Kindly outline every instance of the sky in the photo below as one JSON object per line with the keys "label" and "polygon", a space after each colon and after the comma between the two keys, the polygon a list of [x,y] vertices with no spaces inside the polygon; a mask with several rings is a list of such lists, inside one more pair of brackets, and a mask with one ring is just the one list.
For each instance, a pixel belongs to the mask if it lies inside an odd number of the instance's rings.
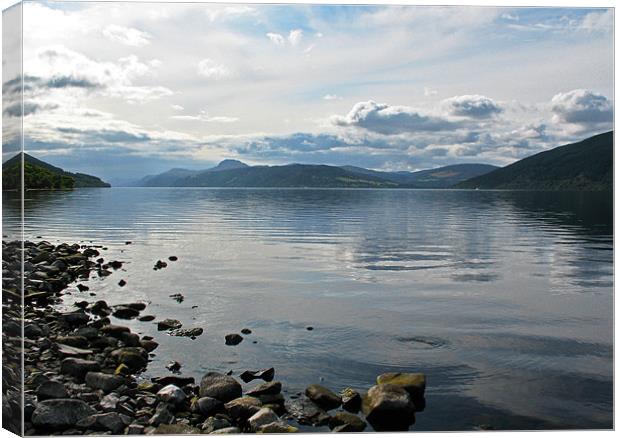
{"label": "sky", "polygon": [[[416,170],[470,162],[505,165],[531,154],[612,129],[613,109],[613,9],[298,5],[139,3],[77,3],[49,2],[24,4],[24,142],[26,152],[68,170],[95,174],[113,182],[133,180],[176,167],[207,168],[228,157],[252,164],[316,163],[360,166],[380,170]],[[20,102],[11,100],[19,91],[5,74],[3,119],[8,121],[21,115]]]}

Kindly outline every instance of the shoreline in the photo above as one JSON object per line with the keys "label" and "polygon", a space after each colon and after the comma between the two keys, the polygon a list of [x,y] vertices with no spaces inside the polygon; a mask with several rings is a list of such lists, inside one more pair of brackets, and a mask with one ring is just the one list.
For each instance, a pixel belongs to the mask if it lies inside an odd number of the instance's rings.
{"label": "shoreline", "polygon": [[[156,337],[140,336],[123,325],[111,324],[110,315],[120,319],[156,322],[165,335],[194,337],[203,335],[202,328],[183,328],[180,321],[172,319],[155,320],[152,316],[141,313],[147,309],[147,303],[135,302],[112,306],[96,298],[95,292],[89,292],[90,299],[74,303],[75,310],[61,312],[54,306],[62,301],[63,291],[72,284],[82,291],[88,291],[88,280],[93,273],[103,278],[122,267],[123,262],[103,259],[103,246],[24,241],[25,296],[24,321],[24,412],[25,435],[110,433],[123,434],[286,433],[299,431],[298,425],[326,426],[337,432],[360,432],[364,430],[408,430],[415,421],[415,413],[424,410],[425,375],[418,373],[389,373],[378,376],[376,384],[363,395],[348,387],[339,394],[320,385],[310,384],[303,395],[283,396],[282,383],[276,380],[274,368],[241,373],[238,379],[256,384],[244,394],[237,377],[210,371],[199,379],[175,374],[175,363],[169,364],[170,374],[151,378],[149,382],[140,377],[158,348]],[[3,306],[20,305],[21,297],[17,288],[19,272],[16,268],[21,241],[3,241]],[[22,335],[18,321],[3,318],[3,338],[6,346],[11,333],[14,339]],[[231,333],[221,340],[233,348],[243,338],[237,333]],[[20,402],[8,403],[4,418],[13,419]],[[167,263],[177,262],[176,257],[157,261],[154,269],[164,269]],[[11,398],[3,389],[3,401]]]}

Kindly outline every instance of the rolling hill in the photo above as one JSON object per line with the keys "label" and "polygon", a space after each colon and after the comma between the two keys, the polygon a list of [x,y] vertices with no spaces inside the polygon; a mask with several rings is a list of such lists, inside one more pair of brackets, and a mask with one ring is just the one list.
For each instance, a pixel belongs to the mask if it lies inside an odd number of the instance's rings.
{"label": "rolling hill", "polygon": [[579,142],[562,146],[530,156],[507,166],[457,184],[455,188],[476,189],[562,190],[586,190],[597,191],[613,189],[613,131],[591,137]]}
{"label": "rolling hill", "polygon": [[[81,173],[71,173],[24,153],[24,183],[26,189],[66,189],[90,187],[109,187],[111,185],[94,176]],[[14,190],[19,189],[21,182],[21,153],[3,163],[2,170],[2,174],[3,190]]]}

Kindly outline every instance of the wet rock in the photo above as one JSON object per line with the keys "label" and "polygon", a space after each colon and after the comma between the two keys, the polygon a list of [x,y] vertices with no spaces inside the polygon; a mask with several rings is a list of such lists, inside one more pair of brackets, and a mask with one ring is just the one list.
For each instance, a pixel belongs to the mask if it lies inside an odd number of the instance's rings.
{"label": "wet rock", "polygon": [[28,324],[24,326],[24,336],[29,339],[36,339],[44,335],[44,332],[40,325],[34,324]]}
{"label": "wet rock", "polygon": [[145,322],[153,321],[155,318],[155,316],[153,315],[145,315],[143,316],[137,317],[138,321]]}
{"label": "wet rock", "polygon": [[151,352],[155,350],[159,345],[157,342],[150,340],[144,340],[144,339],[140,341],[140,346],[146,350],[147,352]]}
{"label": "wet rock", "polygon": [[140,424],[133,423],[128,426],[126,431],[127,435],[137,435],[144,434],[145,428],[144,426]]}
{"label": "wet rock", "polygon": [[351,388],[345,388],[341,393],[342,406],[345,410],[353,413],[357,413],[361,408],[362,399],[360,394],[356,391]]}
{"label": "wet rock", "polygon": [[237,398],[225,404],[225,408],[228,414],[235,420],[240,421],[244,421],[246,420],[259,411],[262,406],[262,404],[258,398],[246,396]]}
{"label": "wet rock", "polygon": [[75,426],[77,422],[84,418],[96,413],[96,411],[82,400],[72,399],[53,399],[40,402],[32,415],[32,425],[38,429],[43,431],[63,429]]}
{"label": "wet rock", "polygon": [[74,326],[86,325],[89,322],[90,318],[87,314],[82,311],[77,311],[75,312],[69,312],[60,314],[60,318],[69,325]]}
{"label": "wet rock", "polygon": [[166,386],[157,392],[157,397],[161,400],[165,402],[169,403],[173,405],[180,405],[185,401],[187,397],[184,391],[178,387],[171,384]]}
{"label": "wet rock", "polygon": [[83,337],[90,341],[91,340],[95,339],[99,336],[99,332],[96,328],[92,327],[82,327],[78,329],[75,332],[77,336],[79,336]]}
{"label": "wet rock", "polygon": [[167,267],[167,263],[163,261],[159,260],[155,263],[153,270],[157,270],[162,269],[166,267]]}
{"label": "wet rock", "polygon": [[232,334],[227,334],[225,337],[225,341],[226,345],[237,345],[243,341],[243,337],[238,334],[234,333]]}
{"label": "wet rock", "polygon": [[231,427],[231,423],[227,420],[223,418],[221,418],[210,416],[201,426],[202,432],[208,434],[220,429]]}
{"label": "wet rock", "polygon": [[215,398],[224,402],[228,402],[234,399],[241,397],[242,393],[242,387],[234,378],[214,372],[209,372],[201,380],[199,393],[201,397],[210,397]]}
{"label": "wet rock", "polygon": [[274,377],[275,373],[275,368],[270,368],[266,369],[254,371],[248,370],[243,372],[240,376],[243,381],[247,383],[253,380],[257,379],[261,379],[268,382],[272,381]]}
{"label": "wet rock", "polygon": [[286,400],[285,405],[287,412],[301,424],[308,424],[317,425],[324,424],[328,421],[329,417],[322,408],[316,405],[313,401],[303,395],[297,399],[292,399]]}
{"label": "wet rock", "polygon": [[175,329],[181,328],[182,327],[182,323],[178,320],[174,319],[167,319],[157,322],[158,330],[161,331]]}
{"label": "wet rock", "polygon": [[118,404],[120,400],[116,394],[112,393],[105,396],[100,400],[99,405],[100,409],[104,412],[112,412],[116,411]]}
{"label": "wet rock", "polygon": [[89,349],[83,349],[62,344],[56,344],[56,349],[59,354],[63,356],[85,356],[93,354],[93,350]]}
{"label": "wet rock", "polygon": [[115,412],[110,412],[106,413],[97,414],[84,418],[76,426],[84,428],[100,430],[112,432],[112,434],[120,434],[124,430],[126,423],[120,414]]}
{"label": "wet rock", "polygon": [[184,296],[180,293],[176,293],[169,296],[179,303],[183,302],[184,300]]}
{"label": "wet rock", "polygon": [[240,429],[236,427],[226,427],[228,428],[224,428],[216,430],[213,432],[210,433],[212,434],[237,434],[241,433]]}
{"label": "wet rock", "polygon": [[96,315],[107,315],[111,313],[111,309],[110,308],[106,302],[102,300],[99,300],[94,303],[90,308],[91,313],[95,314]]}
{"label": "wet rock", "polygon": [[83,301],[79,301],[74,303],[74,306],[79,308],[80,309],[85,309],[89,306],[89,302],[84,300]]}
{"label": "wet rock", "polygon": [[153,434],[174,435],[201,434],[199,429],[189,425],[181,423],[176,424],[162,424],[157,427],[153,433]]}
{"label": "wet rock", "polygon": [[330,419],[328,424],[330,429],[334,430],[338,429],[337,432],[362,432],[366,427],[366,423],[362,419],[355,415],[347,412],[336,412]]}
{"label": "wet rock", "polygon": [[88,372],[85,376],[85,381],[86,385],[93,389],[101,389],[104,393],[108,393],[116,389],[125,383],[125,379],[116,375],[99,372]]}
{"label": "wet rock", "polygon": [[192,404],[192,411],[206,417],[214,414],[219,411],[223,408],[223,404],[221,401],[211,397],[202,397],[195,400]]}
{"label": "wet rock", "polygon": [[143,348],[139,347],[125,347],[112,351],[110,356],[117,361],[117,364],[124,364],[129,367],[133,372],[138,371],[146,367],[148,362],[148,354]]}
{"label": "wet rock", "polygon": [[50,399],[61,399],[68,398],[69,396],[65,387],[61,382],[51,380],[41,383],[37,389],[36,395],[39,402]]}
{"label": "wet rock", "polygon": [[124,287],[127,283],[124,279],[121,279],[118,284],[120,287]]}
{"label": "wet rock", "polygon": [[176,256],[170,256],[169,255],[168,260],[173,261],[177,261],[178,259],[178,257]]}
{"label": "wet rock", "polygon": [[60,370],[62,374],[69,375],[81,381],[83,380],[86,374],[90,371],[100,371],[100,366],[98,362],[90,360],[86,360],[77,358],[67,358],[62,361]]}
{"label": "wet rock", "polygon": [[142,346],[140,338],[137,334],[129,332],[123,332],[120,336],[120,341],[127,347],[140,347]]}
{"label": "wet rock", "polygon": [[261,384],[247,391],[246,395],[258,397],[264,395],[271,395],[280,394],[282,386],[280,382],[276,381],[272,381],[274,382],[269,382]]}
{"label": "wet rock", "polygon": [[408,392],[399,386],[388,384],[382,384],[371,387],[366,395],[363,399],[362,410],[367,420],[376,431],[404,431],[408,430],[409,426],[415,423],[415,407]]}
{"label": "wet rock", "polygon": [[180,329],[174,330],[170,332],[170,335],[174,336],[187,337],[194,339],[198,336],[199,336],[203,333],[203,329],[201,328],[193,328],[191,329]]}
{"label": "wet rock", "polygon": [[155,426],[162,424],[171,424],[174,420],[174,416],[166,403],[160,403],[157,407],[153,416],[149,419],[148,424]]}
{"label": "wet rock", "polygon": [[272,410],[268,408],[261,408],[260,410],[250,417],[247,422],[250,427],[253,431],[258,431],[259,427],[275,422],[279,421],[278,415]]}
{"label": "wet rock", "polygon": [[121,306],[116,306],[113,311],[112,315],[120,319],[131,319],[136,317],[139,316],[139,311],[133,308],[123,305]]}
{"label": "wet rock", "polygon": [[390,384],[402,387],[404,389],[410,394],[413,400],[420,399],[424,397],[426,382],[425,374],[421,373],[384,373],[377,377],[377,384]]}
{"label": "wet rock", "polygon": [[248,335],[252,333],[251,329],[247,328],[243,328],[241,331],[242,334]]}
{"label": "wet rock", "polygon": [[258,432],[267,434],[284,433],[295,433],[300,432],[298,428],[281,421],[276,421],[278,422],[274,422],[267,424],[263,425],[258,428]]}
{"label": "wet rock", "polygon": [[308,331],[313,331],[314,329],[315,328],[311,326],[307,326],[306,329]]}
{"label": "wet rock", "polygon": [[172,361],[166,365],[166,368],[172,372],[179,372],[181,368],[181,364],[177,361]]}
{"label": "wet rock", "polygon": [[187,385],[193,384],[196,380],[192,377],[174,376],[165,376],[161,377],[155,377],[150,380],[154,383],[164,386],[171,384],[175,385],[179,387],[183,387]]}
{"label": "wet rock", "polygon": [[129,328],[124,326],[114,325],[109,324],[104,326],[100,328],[101,333],[120,339],[121,334],[125,332],[130,332]]}
{"label": "wet rock", "polygon": [[312,384],[306,388],[305,392],[306,396],[314,402],[323,409],[328,410],[335,409],[341,405],[341,398],[335,393],[327,388],[317,384]]}
{"label": "wet rock", "polygon": [[84,292],[89,290],[89,287],[85,285],[81,284],[77,284],[76,286],[77,288],[80,292]]}
{"label": "wet rock", "polygon": [[115,260],[113,261],[108,262],[108,265],[115,270],[121,269],[123,262]]}
{"label": "wet rock", "polygon": [[88,339],[82,336],[60,336],[55,339],[58,343],[84,349],[88,347],[89,345]]}

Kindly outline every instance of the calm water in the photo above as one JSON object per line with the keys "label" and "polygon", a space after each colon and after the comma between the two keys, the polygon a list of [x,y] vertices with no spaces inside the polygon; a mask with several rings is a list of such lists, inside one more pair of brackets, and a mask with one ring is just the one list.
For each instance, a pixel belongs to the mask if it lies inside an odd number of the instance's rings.
{"label": "calm water", "polygon": [[[90,279],[89,287],[111,304],[147,299],[151,303],[144,313],[180,319],[186,327],[201,326],[206,332],[194,341],[158,333],[153,323],[129,322],[138,332],[155,335],[160,344],[148,375],[167,375],[166,364],[172,359],[182,362],[182,374],[197,377],[210,370],[238,372],[274,366],[289,395],[304,389],[306,384],[320,382],[335,390],[350,386],[363,390],[372,385],[376,375],[389,371],[423,371],[428,375],[427,408],[418,417],[414,430],[463,430],[486,424],[499,428],[612,428],[613,230],[611,196],[587,194],[472,191],[370,190],[188,189],[111,188],[27,194],[25,238],[41,237],[50,241],[89,241],[107,246],[104,258],[125,260],[124,269],[104,279]],[[224,334],[249,327],[255,332],[236,347],[224,346]],[[152,271],[153,263],[174,254],[180,258],[164,270]],[[17,219],[9,201],[4,208],[5,233]],[[168,295],[181,292],[186,300],[179,304]],[[88,298],[74,289],[69,300]],[[122,289],[117,284],[122,277],[129,283]]]}

